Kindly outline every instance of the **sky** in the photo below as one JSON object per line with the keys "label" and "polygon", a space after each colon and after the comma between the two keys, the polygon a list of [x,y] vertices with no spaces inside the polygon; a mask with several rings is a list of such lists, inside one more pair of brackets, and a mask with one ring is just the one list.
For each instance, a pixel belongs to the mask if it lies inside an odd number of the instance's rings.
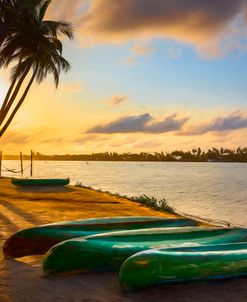
{"label": "sky", "polygon": [[[103,152],[153,152],[179,150],[188,150],[198,147],[205,149],[215,147],[234,148],[246,146],[247,124],[247,0],[220,0],[214,1],[195,0],[53,0],[46,16],[47,19],[70,21],[73,25],[76,39],[72,42],[63,39],[64,49],[64,56],[73,66],[68,73],[62,75],[57,91],[51,77],[40,85],[34,84],[26,100],[8,130],[0,141],[0,147],[7,153],[27,152],[31,149],[44,154],[77,154]],[[10,82],[8,70],[0,70],[0,96],[2,100]]]}

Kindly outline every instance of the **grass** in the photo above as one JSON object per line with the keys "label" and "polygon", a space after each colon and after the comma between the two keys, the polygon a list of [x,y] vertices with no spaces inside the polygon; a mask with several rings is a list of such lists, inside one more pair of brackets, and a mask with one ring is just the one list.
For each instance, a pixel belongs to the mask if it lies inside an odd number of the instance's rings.
{"label": "grass", "polygon": [[175,208],[171,207],[165,199],[163,199],[159,200],[153,197],[150,197],[144,194],[138,197],[132,197],[131,200],[144,204],[147,206],[157,210],[161,210],[172,214],[176,213],[175,210]]}
{"label": "grass", "polygon": [[129,197],[125,195],[117,194],[119,193],[114,194],[108,191],[103,191],[100,189],[95,189],[89,186],[86,186],[82,184],[79,182],[78,181],[75,185],[75,187],[79,187],[81,188],[93,190],[98,192],[105,193],[109,194],[113,196],[117,196],[123,198],[136,202],[143,204],[153,209],[166,212],[173,214],[177,213],[176,212],[175,208],[171,207],[166,200],[167,199],[163,199],[159,200],[153,197],[150,197],[144,194],[138,197]]}

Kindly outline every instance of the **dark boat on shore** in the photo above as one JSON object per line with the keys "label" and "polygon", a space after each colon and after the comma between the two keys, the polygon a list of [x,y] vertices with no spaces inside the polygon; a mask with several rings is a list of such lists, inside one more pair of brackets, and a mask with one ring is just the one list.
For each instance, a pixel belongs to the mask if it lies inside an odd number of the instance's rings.
{"label": "dark boat on shore", "polygon": [[197,226],[200,224],[196,221],[191,219],[183,218],[149,217],[137,217],[110,217],[86,219],[71,221],[66,221],[58,223],[54,223],[26,229],[20,231],[14,234],[6,240],[3,250],[5,257],[12,258],[21,257],[31,255],[36,255],[45,254],[51,247],[60,242],[73,238],[87,236],[95,234],[111,232],[115,231],[132,230],[164,227],[169,228],[189,226]]}
{"label": "dark boat on shore", "polygon": [[69,184],[70,183],[70,179],[69,178],[63,179],[39,179],[29,178],[31,179],[25,178],[27,179],[21,178],[12,178],[12,184],[16,186],[65,186]]}

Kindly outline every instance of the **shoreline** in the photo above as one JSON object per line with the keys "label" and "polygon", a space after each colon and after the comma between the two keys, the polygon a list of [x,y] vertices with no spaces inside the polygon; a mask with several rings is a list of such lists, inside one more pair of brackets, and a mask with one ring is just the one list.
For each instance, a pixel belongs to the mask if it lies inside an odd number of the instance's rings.
{"label": "shoreline", "polygon": [[[124,199],[135,203],[139,203],[141,205],[156,211],[166,214],[168,214],[168,212],[162,208],[160,208],[154,205],[154,206],[149,205],[141,203],[142,202],[138,201],[136,197],[132,197],[125,195],[110,192],[110,191],[94,188],[90,186],[82,185],[79,183],[77,184],[73,184],[66,187],[79,188],[93,191],[94,192],[101,193],[109,195],[113,197]],[[246,228],[246,226],[245,225],[233,224],[230,222],[223,220],[217,220],[186,213],[177,211],[178,210],[174,209],[175,210],[174,214],[183,217],[193,219],[204,224],[207,224],[212,226],[227,227],[237,227]],[[3,179],[8,179],[10,180],[14,177],[4,176],[0,176],[0,180]],[[39,187],[34,189],[37,191],[41,191],[42,193],[42,186],[40,189]],[[49,191],[49,187],[47,187],[45,192]]]}
{"label": "shoreline", "polygon": [[[69,161],[76,162],[125,162],[129,163],[133,162],[138,163],[138,162],[143,163],[147,162],[148,163],[155,163],[153,162],[162,163],[170,163],[168,162],[175,163],[206,163],[210,164],[219,163],[247,163],[247,160],[243,161],[225,160],[105,160],[85,159],[36,159],[35,157],[34,161],[55,162],[71,162]],[[15,157],[17,158],[4,158],[1,160],[6,161],[20,161],[20,157]],[[26,161],[30,161],[30,158],[23,158],[23,162]]]}
{"label": "shoreline", "polygon": [[[164,288],[154,287],[131,295],[123,295],[119,287],[117,273],[82,274],[75,276],[64,277],[42,278],[41,265],[42,257],[38,256],[26,257],[15,260],[4,260],[0,253],[0,302],[52,302],[56,301],[63,302],[101,302],[105,301],[120,302],[149,302],[153,301],[158,302],[164,301],[173,302],[213,302],[224,301],[245,302],[247,294],[246,278],[241,278],[234,280],[222,282],[192,284],[172,286]],[[86,189],[70,186],[66,188],[57,188],[53,190],[29,188],[17,188],[10,184],[10,178],[0,178],[0,240],[1,249],[6,238],[20,229],[58,221],[108,216],[147,216],[176,217],[180,214],[170,214],[152,209],[144,205],[118,196],[114,196],[103,192],[98,192],[92,189]]]}
{"label": "shoreline", "polygon": [[[69,185],[66,187],[79,188],[93,191],[94,192],[106,194],[110,196],[123,199],[132,202],[140,204],[141,206],[145,206],[150,209],[154,210],[154,211],[166,214],[171,214],[164,209],[159,207],[145,204],[141,202],[136,198],[125,195],[114,193],[100,189],[101,188],[97,189],[90,186],[86,186],[82,185],[80,183],[78,184]],[[221,220],[216,220],[198,216],[191,214],[186,213],[177,211],[178,210],[174,209],[175,210],[173,214],[176,216],[180,216],[186,218],[190,218],[195,220],[201,223],[206,224],[213,226],[226,227],[239,227],[246,228],[246,226],[233,224],[227,221]],[[12,179],[12,177],[5,176],[1,176],[0,179]],[[43,187],[36,187],[35,190],[38,191],[43,191]],[[45,190],[47,192],[50,190],[49,187],[46,187]],[[25,192],[25,187],[24,190]]]}
{"label": "shoreline", "polygon": [[[186,213],[177,211],[174,209],[175,210],[174,214],[183,217],[192,219],[204,224],[207,224],[211,226],[228,227],[239,227],[246,228],[246,226],[238,225],[233,224],[227,221],[221,220],[216,220],[198,216],[191,214]],[[136,203],[142,204],[142,203],[135,198],[136,197],[131,197],[124,195],[120,194],[116,194],[109,191],[105,191],[101,189],[96,189],[92,187],[88,186],[74,185],[71,186],[75,187],[84,188],[90,190],[100,193],[103,193],[111,195],[110,196],[123,198]],[[154,206],[143,204],[143,205],[147,206],[147,207],[159,212],[163,213],[167,213],[165,209]]]}

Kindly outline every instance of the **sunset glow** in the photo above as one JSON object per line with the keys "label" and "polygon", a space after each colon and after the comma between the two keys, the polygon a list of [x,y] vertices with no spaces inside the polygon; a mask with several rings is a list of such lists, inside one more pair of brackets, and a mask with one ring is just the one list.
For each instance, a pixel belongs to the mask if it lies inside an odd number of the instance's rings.
{"label": "sunset glow", "polygon": [[[63,19],[73,23],[75,30],[75,42],[64,41],[64,55],[70,62],[73,68],[66,75],[62,75],[59,87],[55,89],[52,79],[48,78],[40,85],[34,84],[27,98],[10,127],[1,140],[1,149],[8,153],[27,152],[31,149],[42,153],[49,154],[105,152],[141,152],[170,151],[176,149],[186,150],[198,147],[205,149],[213,147],[235,148],[246,146],[247,124],[247,4],[245,0],[222,0],[212,1],[198,0],[190,1],[182,0],[164,1],[142,0],[73,0],[73,7],[70,0],[54,0],[46,18]],[[2,69],[0,75],[0,94],[1,100],[9,85],[9,70]]]}

